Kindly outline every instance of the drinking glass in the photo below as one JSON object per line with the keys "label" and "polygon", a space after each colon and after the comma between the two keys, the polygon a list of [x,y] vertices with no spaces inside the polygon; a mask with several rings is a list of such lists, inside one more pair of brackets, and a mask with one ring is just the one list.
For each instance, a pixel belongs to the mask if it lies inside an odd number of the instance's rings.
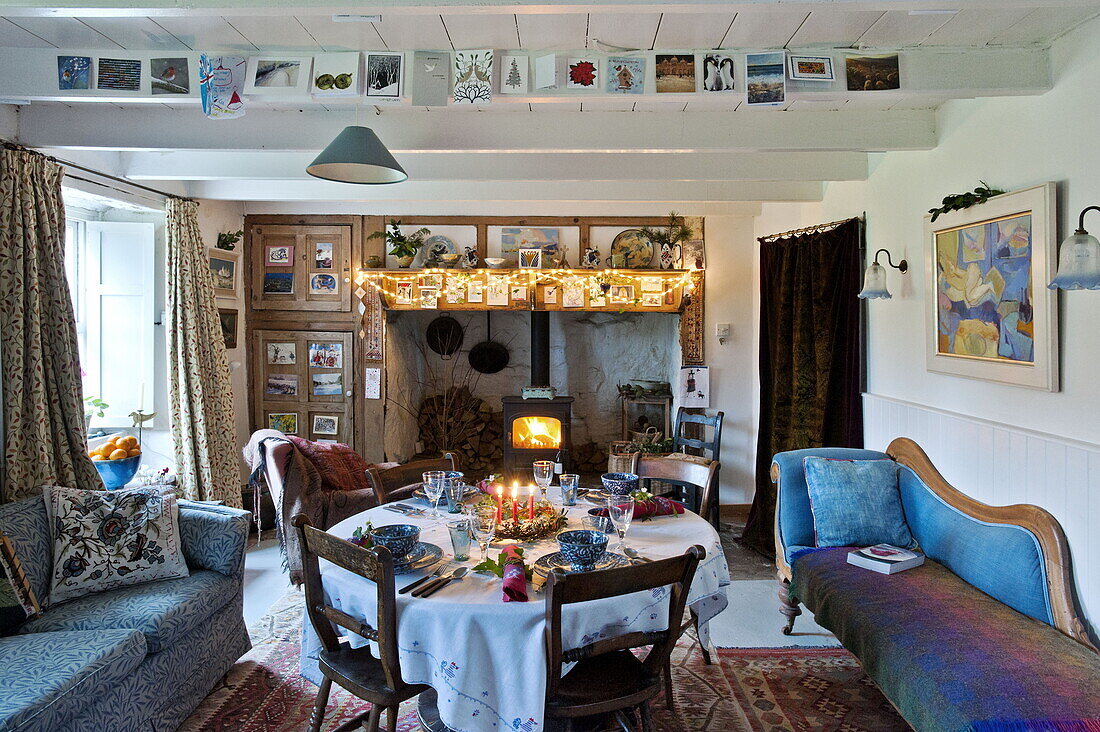
{"label": "drinking glass", "polygon": [[446,484],[445,493],[447,500],[449,513],[454,514],[462,513],[464,496],[467,487],[461,478],[446,478]]}
{"label": "drinking glass", "polygon": [[554,474],[554,462],[547,460],[540,460],[533,463],[533,472],[535,481],[540,488],[543,499],[546,499],[547,489],[552,481]]}
{"label": "drinking glass", "polygon": [[481,549],[482,561],[486,561],[488,547],[494,536],[496,527],[496,507],[489,505],[480,505],[475,507],[469,519],[471,530]]}
{"label": "drinking glass", "polygon": [[449,520],[447,526],[451,541],[455,560],[460,561],[465,561],[469,559],[469,554],[472,540],[471,533],[471,523],[469,518]]}
{"label": "drinking glass", "polygon": [[563,474],[559,476],[563,506],[572,506],[576,505],[577,494],[580,476],[576,474]]}
{"label": "drinking glass", "polygon": [[438,503],[444,492],[447,481],[446,471],[427,471],[422,474],[424,492],[432,503],[432,510],[429,515],[433,518],[439,518]]}
{"label": "drinking glass", "polygon": [[618,535],[619,540],[618,549],[621,553],[625,548],[625,537],[633,516],[635,502],[632,496],[611,496],[607,500],[608,515]]}

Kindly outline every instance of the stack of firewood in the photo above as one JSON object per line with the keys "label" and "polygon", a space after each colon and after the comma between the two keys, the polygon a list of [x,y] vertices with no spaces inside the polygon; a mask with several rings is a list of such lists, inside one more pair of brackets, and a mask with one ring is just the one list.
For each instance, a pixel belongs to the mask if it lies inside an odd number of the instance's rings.
{"label": "stack of firewood", "polygon": [[[419,435],[425,447],[425,454],[438,455],[447,450],[454,451],[461,468],[471,482],[484,478],[490,473],[500,471],[503,455],[502,439],[503,433],[503,416],[501,412],[494,412],[489,404],[471,395],[462,394],[456,399],[453,393],[445,404],[442,396],[427,397],[422,403],[419,413]],[[449,412],[454,416],[447,435],[440,436],[435,426],[439,424],[440,410]],[[452,429],[457,422],[461,425],[460,429]],[[455,406],[456,400],[462,406]]]}
{"label": "stack of firewood", "polygon": [[572,468],[574,472],[582,475],[601,474],[607,471],[607,446],[592,441],[574,446],[572,453]]}

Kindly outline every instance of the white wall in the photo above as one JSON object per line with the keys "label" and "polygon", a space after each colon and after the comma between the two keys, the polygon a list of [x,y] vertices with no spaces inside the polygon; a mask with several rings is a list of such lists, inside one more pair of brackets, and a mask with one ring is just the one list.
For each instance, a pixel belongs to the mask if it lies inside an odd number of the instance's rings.
{"label": "white wall", "polygon": [[13,105],[0,104],[0,137],[10,140],[16,140],[18,137],[19,126],[18,107]]}
{"label": "white wall", "polygon": [[[1092,21],[1058,41],[1052,51],[1056,88],[1041,97],[1020,97],[948,102],[939,112],[940,146],[929,152],[890,152],[876,157],[868,181],[829,184],[819,211],[779,205],[765,207],[769,228],[783,229],[867,213],[868,251],[883,247],[914,265],[908,275],[888,274],[893,300],[874,300],[869,307],[869,399],[898,406],[867,415],[866,446],[879,449],[901,433],[924,439],[931,458],[961,490],[993,503],[1033,502],[1053,512],[1067,532],[1079,579],[1100,573],[1100,535],[1088,528],[1100,524],[1100,460],[1091,457],[1085,470],[1071,470],[1067,453],[1100,447],[1100,391],[1097,387],[1097,363],[1100,357],[1100,292],[1061,293],[1062,391],[1051,393],[932,373],[925,369],[925,312],[927,293],[923,215],[945,195],[972,189],[981,180],[1007,191],[1056,180],[1059,190],[1059,238],[1074,229],[1081,208],[1100,203],[1100,148],[1095,141],[1100,108],[1100,22]],[[985,427],[997,433],[1023,434],[1049,448],[1014,456],[1012,448],[992,452],[990,445],[976,438]],[[1100,618],[1100,587],[1093,581],[1079,584],[1083,601],[1096,623]],[[988,476],[972,470],[976,461],[997,471],[999,459],[1019,468],[995,474],[1005,477],[1000,487],[984,485]],[[951,431],[946,439],[928,428],[930,415],[943,415]],[[1100,229],[1100,215],[1085,222],[1094,232]],[[1049,480],[1052,469],[1061,478]]]}
{"label": "white wall", "polygon": [[[237,295],[233,298],[218,296],[217,303],[219,308],[234,308],[238,310],[238,348],[227,351],[231,372],[234,411],[235,447],[239,449],[245,445],[250,435],[250,421],[248,411],[248,387],[247,383],[248,363],[245,339],[245,302],[243,298],[244,252],[244,238],[237,245],[235,251],[242,253],[238,268]],[[208,248],[214,248],[219,232],[234,232],[243,228],[244,205],[234,202],[201,200],[198,211],[199,227],[203,241]],[[240,462],[242,478],[247,478],[247,469],[242,458]]]}

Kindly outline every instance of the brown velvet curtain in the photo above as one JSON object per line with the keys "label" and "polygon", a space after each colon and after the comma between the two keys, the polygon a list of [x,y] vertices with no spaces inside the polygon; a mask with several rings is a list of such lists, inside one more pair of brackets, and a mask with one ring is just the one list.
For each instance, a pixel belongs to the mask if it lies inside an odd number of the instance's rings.
{"label": "brown velvet curtain", "polygon": [[756,466],[756,493],[742,539],[746,545],[766,555],[774,555],[775,487],[770,480],[770,465],[775,452],[816,447],[863,447],[863,424],[861,394],[864,360],[861,333],[861,302],[857,297],[861,287],[862,223],[856,218],[824,231],[812,231],[774,239],[760,238],[760,419]]}
{"label": "brown velvet curtain", "polygon": [[9,502],[40,494],[44,484],[84,488],[102,488],[100,477],[86,452],[86,438],[75,318],[64,268],[65,240],[65,217],[61,194],[62,167],[37,152],[0,148],[0,386],[3,404],[3,479],[0,483],[0,502]]}

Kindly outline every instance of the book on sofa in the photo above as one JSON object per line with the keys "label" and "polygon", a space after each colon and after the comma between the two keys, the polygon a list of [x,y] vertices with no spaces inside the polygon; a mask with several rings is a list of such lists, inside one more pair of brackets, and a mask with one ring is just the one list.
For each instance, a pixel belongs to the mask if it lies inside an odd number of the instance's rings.
{"label": "book on sofa", "polygon": [[925,559],[924,554],[897,547],[889,544],[879,544],[872,546],[850,551],[847,556],[847,563],[884,574],[893,574],[922,565]]}

